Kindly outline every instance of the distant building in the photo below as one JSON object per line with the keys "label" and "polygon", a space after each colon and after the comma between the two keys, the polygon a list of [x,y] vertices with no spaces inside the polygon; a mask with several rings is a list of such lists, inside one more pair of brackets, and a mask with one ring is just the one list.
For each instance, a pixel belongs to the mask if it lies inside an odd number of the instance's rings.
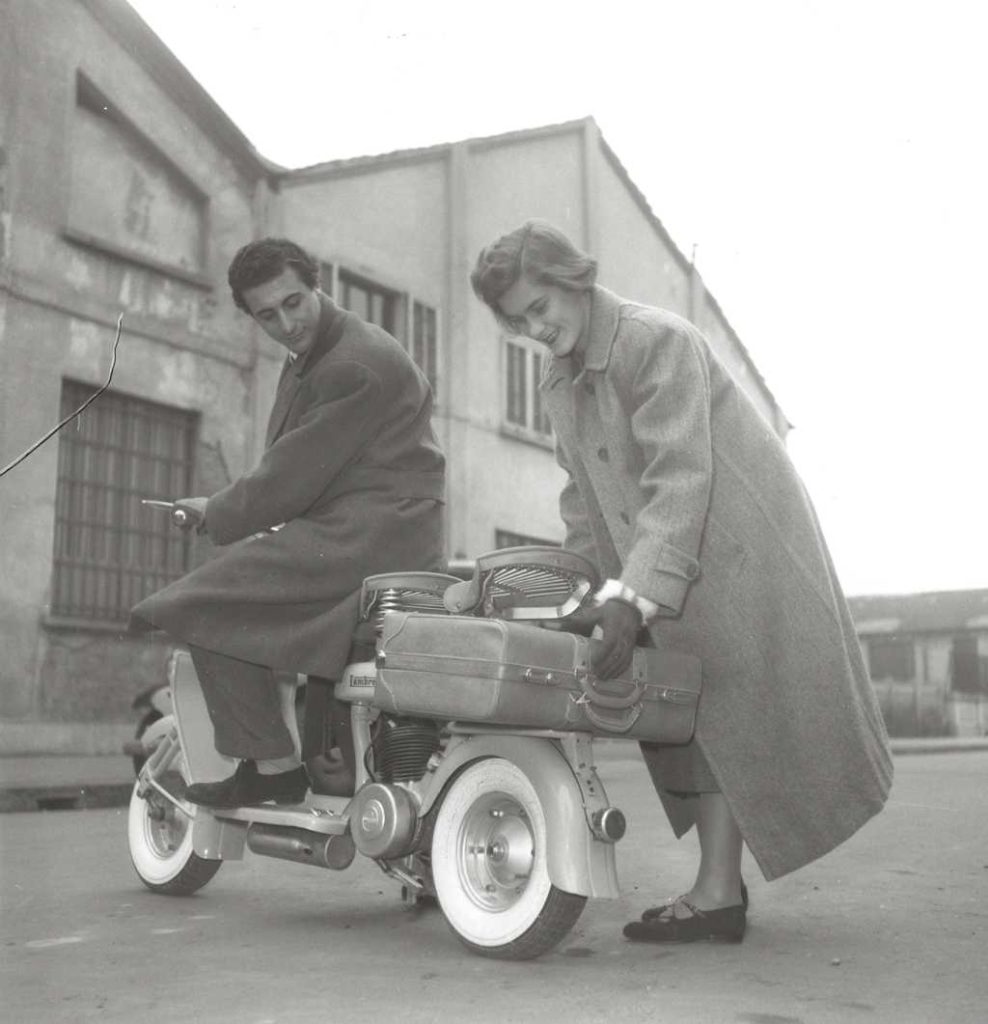
{"label": "distant building", "polygon": [[849,598],[849,605],[889,730],[895,735],[988,735],[988,589],[887,596],[865,596]]}
{"label": "distant building", "polygon": [[[448,458],[448,555],[462,560],[499,546],[563,538],[555,501],[562,479],[536,386],[543,354],[533,342],[505,337],[469,289],[468,274],[480,247],[532,215],[552,220],[599,258],[601,281],[619,293],[670,308],[697,323],[772,427],[784,437],[789,424],[744,347],[692,264],[681,254],[590,118],[521,132],[289,170],[266,161],[124,0],[0,1],[0,402],[0,466],[6,464],[94,393],[107,377],[117,317],[124,318],[113,385],[75,422],[0,481],[0,644],[0,750],[117,750],[134,694],[162,678],[167,645],[125,635],[127,611],[138,598],[180,574],[206,554],[138,500],[212,492],[256,462],[283,352],[232,306],[225,279],[228,262],[242,242],[270,233],[293,236],[323,262],[325,288],[342,304],[394,333],[430,377],[436,396],[435,426]],[[332,148],[331,116],[326,117],[326,147]]]}

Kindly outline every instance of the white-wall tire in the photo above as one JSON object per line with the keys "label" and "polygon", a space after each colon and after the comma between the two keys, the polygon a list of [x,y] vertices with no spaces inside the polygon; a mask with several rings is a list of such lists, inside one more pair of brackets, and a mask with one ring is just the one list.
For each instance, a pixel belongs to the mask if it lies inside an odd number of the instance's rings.
{"label": "white-wall tire", "polygon": [[[153,891],[169,895],[190,895],[206,884],[220,868],[222,861],[201,858],[193,851],[191,819],[160,794],[153,793],[146,799],[140,795],[141,783],[138,779],[131,794],[128,815],[128,844],[131,861],[142,882]],[[171,767],[173,772],[186,776],[184,761],[180,753]]]}
{"label": "white-wall tire", "polygon": [[481,955],[506,959],[531,959],[554,947],[576,922],[587,900],[584,896],[563,892],[552,884],[548,874],[546,817],[538,794],[522,769],[502,758],[489,758],[473,763],[454,779],[437,814],[432,843],[432,871],[438,900],[449,925],[463,943]]}

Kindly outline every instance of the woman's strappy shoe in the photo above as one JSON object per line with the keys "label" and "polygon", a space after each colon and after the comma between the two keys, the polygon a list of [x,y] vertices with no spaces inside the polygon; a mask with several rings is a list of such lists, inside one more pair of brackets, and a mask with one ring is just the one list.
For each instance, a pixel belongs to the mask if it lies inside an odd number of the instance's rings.
{"label": "woman's strappy shoe", "polygon": [[[670,901],[664,904],[646,909],[641,916],[641,921],[647,921],[652,920],[660,916],[674,904],[679,898]],[[747,888],[742,878],[740,885],[741,895],[741,904],[746,911],[749,903]]]}
{"label": "woman's strappy shoe", "polygon": [[[729,907],[703,911],[681,897],[663,908],[659,914],[648,919],[628,923],[623,930],[624,936],[633,941],[663,943],[683,943],[699,941],[740,942],[743,938],[746,926],[746,908],[740,904]],[[689,916],[677,917],[675,911],[677,907],[682,907],[689,911]]]}

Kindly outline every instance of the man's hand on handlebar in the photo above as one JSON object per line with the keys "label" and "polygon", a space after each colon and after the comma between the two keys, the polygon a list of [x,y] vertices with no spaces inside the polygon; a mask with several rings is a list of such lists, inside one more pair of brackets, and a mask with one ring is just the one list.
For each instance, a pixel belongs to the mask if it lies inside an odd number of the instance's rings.
{"label": "man's hand on handlebar", "polygon": [[172,516],[174,523],[185,531],[194,529],[201,532],[205,522],[205,516],[207,497],[191,497],[175,500]]}

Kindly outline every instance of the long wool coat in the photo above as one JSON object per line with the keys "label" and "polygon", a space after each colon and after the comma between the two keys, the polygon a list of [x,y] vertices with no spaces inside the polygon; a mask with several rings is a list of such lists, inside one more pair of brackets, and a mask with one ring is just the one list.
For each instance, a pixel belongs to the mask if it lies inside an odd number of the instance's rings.
{"label": "long wool coat", "polygon": [[[186,642],[272,668],[336,678],[344,665],[358,611],[359,589],[365,576],[385,572],[440,569],[442,565],[442,504],[444,497],[444,461],[431,428],[432,396],[427,380],[399,344],[384,331],[339,308],[323,294],[318,334],[310,350],[283,370],[268,425],[266,451],[257,467],[207,500],[205,526],[210,539],[223,547],[216,557],[139,603],[131,614],[134,628],[158,627]],[[284,522],[280,531],[253,536]]]}
{"label": "long wool coat", "polygon": [[[568,546],[587,557],[605,577],[618,578],[663,608],[649,629],[656,645],[696,653],[702,661],[703,685],[695,737],[765,878],[772,879],[800,867],[841,843],[882,808],[891,785],[892,767],[886,734],[849,613],[809,499],[782,444],[691,324],[669,312],[631,303],[598,286],[593,290],[588,344],[579,374],[568,359],[550,360],[540,387],[558,439],[557,458],[571,476],[560,498]],[[675,799],[662,790],[662,776],[678,759],[689,758],[689,747],[666,747],[645,756],[677,836],[692,826],[694,801]]]}

